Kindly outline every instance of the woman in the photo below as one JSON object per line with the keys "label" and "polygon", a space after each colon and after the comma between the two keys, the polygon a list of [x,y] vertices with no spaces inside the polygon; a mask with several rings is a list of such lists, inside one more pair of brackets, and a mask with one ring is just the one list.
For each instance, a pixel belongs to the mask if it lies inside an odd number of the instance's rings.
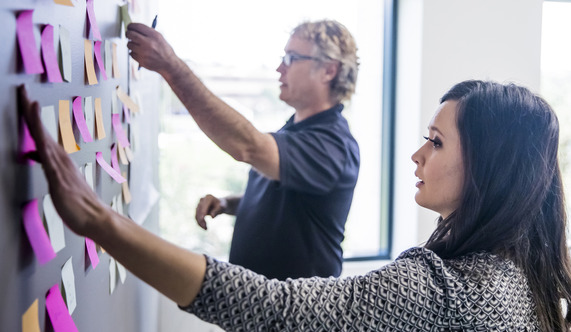
{"label": "woman", "polygon": [[136,275],[175,301],[184,309],[227,330],[238,331],[355,331],[372,330],[395,331],[563,331],[571,328],[569,311],[561,306],[562,298],[566,303],[571,297],[571,272],[565,234],[566,226],[561,179],[557,158],[558,140],[558,124],[556,116],[544,100],[522,87],[479,81],[466,81],[458,84],[445,94],[429,126],[427,141],[412,157],[417,166],[418,188],[415,198],[418,204],[441,214],[437,228],[423,248],[412,248],[401,254],[396,261],[364,276],[341,279],[310,278],[284,281],[269,280],[248,270],[183,250],[163,240],[101,204],[86,184],[62,148],[45,133],[38,114],[39,104],[29,102],[22,86],[19,90],[20,105],[38,149],[36,159],[42,161],[55,207],[70,228],[78,234],[92,238]]}

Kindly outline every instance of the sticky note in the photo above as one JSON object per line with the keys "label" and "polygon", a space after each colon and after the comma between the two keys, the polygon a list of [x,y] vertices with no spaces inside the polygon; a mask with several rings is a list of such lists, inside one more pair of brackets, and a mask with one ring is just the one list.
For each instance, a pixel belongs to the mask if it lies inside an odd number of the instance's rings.
{"label": "sticky note", "polygon": [[101,55],[101,41],[95,41],[94,48],[95,57],[97,62],[100,73],[104,80],[107,80],[107,76],[105,68],[103,61],[103,57]]}
{"label": "sticky note", "polygon": [[63,72],[63,79],[67,82],[72,82],[72,66],[71,49],[70,34],[68,30],[64,27],[61,24],[59,28],[59,33],[60,39],[59,39],[61,55],[61,61]]}
{"label": "sticky note", "polygon": [[107,72],[110,78],[112,75],[112,42],[108,40],[104,40],[104,52],[105,68],[106,74]]}
{"label": "sticky note", "polygon": [[118,195],[114,197],[116,203],[117,213],[120,213],[118,214],[123,215],[123,206],[122,202],[121,195]]}
{"label": "sticky note", "polygon": [[118,173],[103,159],[102,152],[96,152],[96,160],[98,164],[102,167],[104,171],[110,175],[116,182],[121,183],[125,182],[127,180],[126,179],[122,177],[120,173]]}
{"label": "sticky note", "polygon": [[116,262],[117,267],[117,271],[118,271],[121,282],[124,284],[124,283],[126,279],[126,271],[125,267],[118,262]]}
{"label": "sticky note", "polygon": [[99,98],[95,98],[95,117],[96,129],[97,137],[99,140],[106,137],[105,129],[104,127],[102,111],[101,102],[101,98],[97,97]]}
{"label": "sticky note", "polygon": [[62,138],[65,151],[69,154],[80,150],[79,146],[76,143],[72,127],[70,116],[69,101],[67,100],[59,100],[59,119],[60,133]]}
{"label": "sticky note", "polygon": [[34,34],[34,29],[32,15],[33,17],[33,10],[25,10],[20,12],[16,20],[16,31],[21,54],[26,74],[37,74],[44,73],[44,69],[42,65]]}
{"label": "sticky note", "polygon": [[93,175],[93,164],[91,163],[86,163],[84,169],[84,174],[86,181],[92,190],[94,190]]}
{"label": "sticky note", "polygon": [[56,253],[65,247],[64,227],[63,222],[61,218],[57,212],[54,206],[50,195],[48,194],[44,196],[43,203],[44,218],[45,218],[48,230],[50,240],[52,247]]}
{"label": "sticky note", "polygon": [[84,98],[84,109],[85,121],[89,132],[92,138],[93,136],[94,138],[95,128],[94,129],[95,122],[93,106],[93,100],[92,96],[88,96]]}
{"label": "sticky note", "polygon": [[65,300],[68,310],[70,316],[75,309],[77,304],[76,295],[75,281],[74,274],[73,270],[72,257],[70,257],[63,266],[61,271],[62,281],[66,299]]}
{"label": "sticky note", "polygon": [[[129,204],[131,202],[132,198],[129,188],[128,182],[126,181],[121,184],[122,185],[122,189],[123,199],[125,203],[125,204]],[[125,172],[123,172],[122,175],[125,178],[127,178],[127,176]]]}
{"label": "sticky note", "polygon": [[52,25],[48,24],[44,28],[41,35],[41,49],[48,80],[50,82],[56,83],[63,82],[60,71],[54,47],[54,29]]}
{"label": "sticky note", "polygon": [[31,152],[36,151],[36,146],[34,141],[31,135],[28,126],[21,115],[19,124],[20,130],[19,135],[20,153],[20,159],[23,163],[27,163],[28,165],[32,165],[35,163],[31,158],[26,161],[25,156],[26,154]]}
{"label": "sticky note", "polygon": [[121,102],[125,104],[130,109],[134,112],[139,112],[139,107],[118,85],[116,89],[117,91],[117,95]]}
{"label": "sticky note", "polygon": [[112,65],[113,77],[118,78],[120,78],[120,72],[118,64],[117,51],[117,45],[116,43],[112,43]]}
{"label": "sticky note", "polygon": [[86,2],[86,6],[87,14],[90,24],[91,31],[93,35],[94,39],[98,40],[102,40],[102,39],[97,23],[95,15],[94,6],[93,0],[87,0]]}
{"label": "sticky note", "polygon": [[129,108],[124,104],[123,105],[123,111],[125,119],[125,120],[127,123],[131,123],[131,120]]}
{"label": "sticky note", "polygon": [[48,292],[45,302],[46,302],[46,307],[50,320],[55,332],[67,332],[78,331],[78,330],[72,318],[67,309],[64,301],[62,297],[61,292],[58,285],[56,283]]}
{"label": "sticky note", "polygon": [[26,311],[22,317],[22,332],[41,332],[39,324],[38,311],[38,298],[33,303]]}
{"label": "sticky note", "polygon": [[121,121],[120,114],[112,114],[112,124],[118,139],[122,146],[126,147],[130,145],[130,144],[124,131]]}
{"label": "sticky note", "polygon": [[116,266],[115,259],[114,259],[111,257],[110,256],[109,263],[109,282],[110,280],[109,287],[109,291],[111,295],[114,291],[117,281],[116,274],[117,276],[116,269],[117,271]]}
{"label": "sticky note", "polygon": [[111,106],[112,114],[118,114],[119,112],[119,110],[117,104],[117,90],[115,89],[113,90],[111,90]]}
{"label": "sticky note", "polygon": [[94,85],[98,83],[95,72],[93,58],[93,49],[92,42],[89,40],[85,39],[84,42],[84,51],[85,65],[87,76],[89,86],[90,85]]}
{"label": "sticky note", "polygon": [[130,147],[125,147],[124,149],[126,157],[127,157],[128,161],[128,162],[132,162],[134,158],[134,156],[132,151]]}
{"label": "sticky note", "polygon": [[39,214],[38,205],[38,199],[33,199],[25,204],[22,209],[22,214],[24,226],[27,235],[34,252],[40,264],[44,264],[57,256],[51,245],[50,241]]}
{"label": "sticky note", "polygon": [[48,105],[50,106],[43,106],[40,113],[41,119],[44,126],[47,130],[52,138],[56,141],[58,140],[57,122],[55,114],[55,109],[53,105]]}
{"label": "sticky note", "polygon": [[72,2],[70,1],[72,0],[54,0],[54,3],[62,5],[71,6],[73,7],[74,6]]}
{"label": "sticky note", "polygon": [[120,6],[122,21],[126,32],[128,26],[132,21],[130,17],[129,12],[128,4],[124,4],[126,5]]}
{"label": "sticky note", "polygon": [[111,165],[113,168],[117,173],[121,173],[121,171],[119,163],[117,157],[117,145],[115,144],[113,144],[111,148]]}
{"label": "sticky note", "polygon": [[119,155],[119,159],[123,165],[128,165],[129,163],[129,161],[127,157],[124,149],[120,143],[121,142],[117,142]]}
{"label": "sticky note", "polygon": [[95,243],[90,239],[86,237],[85,239],[85,243],[88,255],[91,262],[92,268],[96,268],[99,263],[99,259],[96,248]]}
{"label": "sticky note", "polygon": [[87,126],[83,111],[82,104],[82,97],[79,96],[73,99],[73,110],[74,118],[84,142],[92,142],[93,140]]}

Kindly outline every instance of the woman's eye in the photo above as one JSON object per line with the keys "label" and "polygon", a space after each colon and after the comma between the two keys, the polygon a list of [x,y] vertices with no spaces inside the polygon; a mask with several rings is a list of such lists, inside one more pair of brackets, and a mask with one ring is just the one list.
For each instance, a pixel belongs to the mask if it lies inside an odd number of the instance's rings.
{"label": "woman's eye", "polygon": [[440,141],[436,136],[434,139],[428,138],[430,137],[423,136],[423,138],[432,143],[434,148],[442,147],[440,146],[442,145]]}

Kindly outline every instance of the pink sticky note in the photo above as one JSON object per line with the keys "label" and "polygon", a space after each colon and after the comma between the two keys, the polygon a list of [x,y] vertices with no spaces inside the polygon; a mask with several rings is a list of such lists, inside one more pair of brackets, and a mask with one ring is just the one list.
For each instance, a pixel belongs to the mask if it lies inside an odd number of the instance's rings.
{"label": "pink sticky note", "polygon": [[116,172],[120,174],[121,172],[117,156],[117,148],[116,144],[113,144],[111,148],[111,163],[112,167]]}
{"label": "pink sticky note", "polygon": [[118,139],[122,146],[125,147],[131,146],[124,131],[121,122],[121,118],[120,114],[112,114],[112,124],[115,131]]}
{"label": "pink sticky note", "polygon": [[[23,118],[20,118],[20,158],[21,162],[25,162],[25,158],[24,155],[30,152],[36,151],[36,146],[34,141],[32,138],[27,125]],[[35,162],[32,159],[28,159],[27,164],[32,166]]]}
{"label": "pink sticky note", "polygon": [[48,24],[45,27],[41,35],[41,44],[42,54],[47,73],[47,77],[49,82],[63,82],[60,71],[55,51],[54,44],[54,30],[53,26]]}
{"label": "pink sticky note", "polygon": [[99,258],[97,252],[95,244],[92,240],[86,237],[85,239],[85,243],[88,254],[89,257],[93,268],[96,268],[99,262]]}
{"label": "pink sticky note", "polygon": [[22,216],[25,230],[34,252],[40,264],[44,264],[57,256],[52,246],[39,214],[37,199],[33,199],[25,204],[22,209]]}
{"label": "pink sticky note", "polygon": [[116,182],[121,183],[125,182],[126,180],[123,176],[114,169],[103,159],[102,152],[96,152],[96,159],[98,163]]}
{"label": "pink sticky note", "polygon": [[78,96],[73,101],[73,112],[76,123],[84,141],[86,142],[92,142],[93,139],[90,133],[83,113],[82,106],[82,97]]}
{"label": "pink sticky note", "polygon": [[46,308],[55,332],[67,332],[78,331],[78,330],[66,306],[57,283],[49,289],[45,302]]}
{"label": "pink sticky note", "polygon": [[32,18],[33,10],[24,10],[18,16],[16,22],[17,28],[16,26],[18,41],[26,73],[29,74],[35,74],[44,73],[44,69],[41,62],[34,35]]}
{"label": "pink sticky note", "polygon": [[130,124],[131,123],[130,112],[129,108],[124,104],[123,105],[123,109],[124,115],[126,122]]}
{"label": "pink sticky note", "polygon": [[97,64],[101,74],[104,80],[107,80],[107,76],[102,56],[101,55],[101,46],[102,42],[100,41],[95,41],[94,47],[94,51]]}
{"label": "pink sticky note", "polygon": [[90,22],[90,27],[93,33],[93,35],[94,39],[98,40],[102,40],[102,39],[96,20],[94,9],[93,0],[87,0],[86,3],[87,14]]}

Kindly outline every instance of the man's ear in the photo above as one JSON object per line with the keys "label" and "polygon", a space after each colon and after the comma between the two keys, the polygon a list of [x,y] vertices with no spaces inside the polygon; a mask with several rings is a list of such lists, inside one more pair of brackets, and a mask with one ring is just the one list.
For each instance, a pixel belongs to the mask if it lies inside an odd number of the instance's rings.
{"label": "man's ear", "polygon": [[324,83],[327,83],[331,81],[336,77],[339,70],[340,65],[339,61],[331,61],[323,64],[325,71],[323,76],[322,77]]}

